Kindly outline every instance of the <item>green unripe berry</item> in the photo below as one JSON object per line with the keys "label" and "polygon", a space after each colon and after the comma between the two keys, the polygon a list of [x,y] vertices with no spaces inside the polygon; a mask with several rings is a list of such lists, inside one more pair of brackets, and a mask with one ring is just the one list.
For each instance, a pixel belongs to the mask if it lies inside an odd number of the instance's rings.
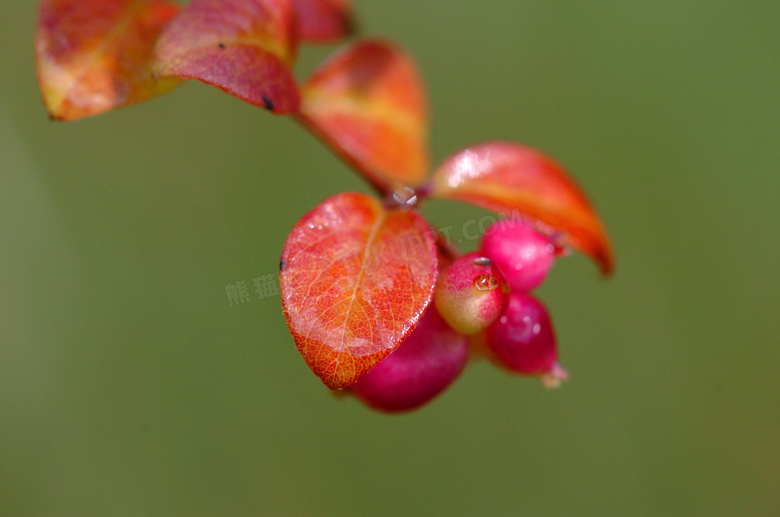
{"label": "green unripe berry", "polygon": [[457,259],[441,271],[436,288],[434,303],[441,316],[455,330],[464,334],[474,334],[488,327],[502,314],[508,301],[508,290],[501,274],[489,259],[477,253],[469,253]]}

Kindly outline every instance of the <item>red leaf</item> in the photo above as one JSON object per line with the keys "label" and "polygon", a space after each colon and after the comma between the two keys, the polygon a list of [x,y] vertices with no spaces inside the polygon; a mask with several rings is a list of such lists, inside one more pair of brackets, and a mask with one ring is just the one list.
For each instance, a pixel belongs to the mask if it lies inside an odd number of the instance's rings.
{"label": "red leaf", "polygon": [[300,99],[299,90],[289,68],[294,62],[297,49],[295,13],[290,0],[223,0],[219,2],[208,0],[193,0],[164,30],[157,45],[155,70],[160,76],[195,79],[214,86],[247,102],[280,114],[296,112]]}
{"label": "red leaf", "polygon": [[52,118],[63,120],[73,120],[141,102],[168,91],[179,82],[173,80],[155,81],[150,70],[152,52],[160,30],[179,10],[177,5],[161,1],[135,0],[43,0],[40,5],[35,41],[37,75],[44,101]]}
{"label": "red leaf", "polygon": [[582,191],[556,162],[536,151],[513,143],[492,142],[465,149],[449,158],[435,173],[433,179],[433,193],[435,197],[460,200],[492,210],[509,213],[516,210],[563,233],[565,243],[591,256],[599,265],[604,273],[610,273],[614,266],[613,252],[607,234],[594,209]]}
{"label": "red leaf", "polygon": [[288,236],[281,260],[280,283],[284,313],[298,349],[311,369],[332,390],[349,386],[398,346],[408,336],[431,301],[437,274],[437,261],[434,241],[435,233],[414,209],[386,209],[374,198],[359,193],[343,193],[327,199],[299,221]]}
{"label": "red leaf", "polygon": [[378,41],[362,41],[343,49],[323,64],[312,76],[304,87],[301,109],[303,121],[383,192],[397,188],[401,184],[416,185],[425,179],[429,167],[427,145],[428,121],[424,87],[416,69],[409,57],[390,44]]}
{"label": "red leaf", "polygon": [[348,0],[293,0],[299,22],[299,35],[303,41],[318,43],[327,43],[336,41],[352,33],[354,28],[350,6]]}

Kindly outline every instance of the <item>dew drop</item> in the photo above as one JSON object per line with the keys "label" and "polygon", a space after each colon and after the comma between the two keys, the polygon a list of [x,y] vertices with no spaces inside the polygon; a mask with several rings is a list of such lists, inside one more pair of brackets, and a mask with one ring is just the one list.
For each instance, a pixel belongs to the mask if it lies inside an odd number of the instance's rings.
{"label": "dew drop", "polygon": [[479,257],[475,259],[474,258],[473,264],[479,266],[484,266],[488,267],[491,266],[491,260],[487,257]]}
{"label": "dew drop", "polygon": [[493,275],[489,274],[481,274],[475,279],[474,284],[475,289],[479,291],[491,291],[497,288],[499,284],[497,280]]}
{"label": "dew drop", "polygon": [[396,203],[402,206],[408,206],[410,207],[416,205],[418,199],[416,193],[413,188],[408,187],[404,187],[401,189],[393,192],[392,196]]}
{"label": "dew drop", "polygon": [[533,334],[539,334],[539,333],[541,329],[541,325],[539,323],[535,323],[533,327]]}

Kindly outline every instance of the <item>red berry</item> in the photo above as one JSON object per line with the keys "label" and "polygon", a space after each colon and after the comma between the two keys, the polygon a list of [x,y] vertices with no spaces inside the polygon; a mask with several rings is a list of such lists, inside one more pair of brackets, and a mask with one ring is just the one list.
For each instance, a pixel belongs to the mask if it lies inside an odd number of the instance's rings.
{"label": "red berry", "polygon": [[525,292],[533,290],[543,283],[554,262],[556,252],[556,248],[551,238],[539,232],[529,225],[518,219],[504,219],[496,222],[485,231],[479,252],[491,258],[504,276],[512,292]]}
{"label": "red berry", "polygon": [[409,337],[394,351],[358,380],[350,389],[357,397],[370,406],[386,412],[397,412],[411,410],[428,402],[446,389],[461,373],[468,359],[467,337],[451,329],[433,307],[429,307],[418,325]]}
{"label": "red berry", "polygon": [[558,365],[556,339],[547,309],[540,301],[530,295],[522,293],[512,293],[506,310],[499,320],[489,327],[486,334],[487,345],[495,355],[496,359],[504,366],[513,371],[528,375],[540,375],[548,387],[555,386],[568,377],[566,372]]}
{"label": "red berry", "polygon": [[435,305],[440,314],[453,329],[464,334],[473,334],[485,329],[499,317],[506,307],[507,299],[506,285],[500,272],[489,259],[477,253],[469,253],[455,260],[440,273],[435,292]]}

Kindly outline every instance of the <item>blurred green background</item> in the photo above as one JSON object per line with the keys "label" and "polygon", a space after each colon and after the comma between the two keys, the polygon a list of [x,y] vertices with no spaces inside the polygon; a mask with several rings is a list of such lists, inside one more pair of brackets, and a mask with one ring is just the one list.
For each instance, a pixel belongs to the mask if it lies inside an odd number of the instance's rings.
{"label": "blurred green background", "polygon": [[[757,1],[671,1],[554,3],[541,1],[438,2],[355,0],[363,32],[393,38],[413,54],[429,84],[432,112],[431,142],[435,163],[468,144],[499,138],[524,142],[548,152],[567,166],[593,199],[612,234],[618,257],[617,276],[605,282],[581,255],[559,262],[539,295],[550,305],[558,333],[562,362],[572,377],[560,390],[546,391],[537,380],[510,376],[485,363],[474,364],[446,394],[420,411],[399,417],[373,413],[351,398],[333,398],[298,357],[276,297],[257,300],[251,279],[275,272],[285,236],[297,219],[327,196],[345,190],[368,191],[362,180],[293,122],[246,105],[212,88],[193,83],[148,104],[71,124],[49,122],[35,84],[32,44],[36,5],[31,0],[0,2],[0,516],[418,515],[780,515],[780,366],[778,310],[780,306],[780,3]],[[426,210],[436,225],[456,227],[485,212],[452,203],[430,203]],[[231,308],[224,287],[238,281],[247,281],[253,301]],[[303,50],[298,73],[303,78],[331,49]]]}

